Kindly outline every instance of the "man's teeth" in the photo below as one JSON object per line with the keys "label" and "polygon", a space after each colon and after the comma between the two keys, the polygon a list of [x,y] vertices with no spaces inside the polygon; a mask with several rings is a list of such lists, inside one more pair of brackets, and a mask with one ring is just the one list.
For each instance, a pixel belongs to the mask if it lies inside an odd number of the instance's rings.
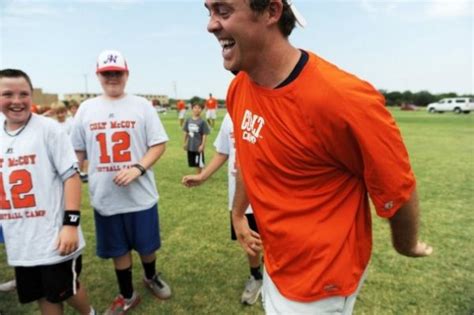
{"label": "man's teeth", "polygon": [[233,40],[219,40],[219,42],[223,49],[224,48],[228,48],[234,45],[235,43],[235,41]]}

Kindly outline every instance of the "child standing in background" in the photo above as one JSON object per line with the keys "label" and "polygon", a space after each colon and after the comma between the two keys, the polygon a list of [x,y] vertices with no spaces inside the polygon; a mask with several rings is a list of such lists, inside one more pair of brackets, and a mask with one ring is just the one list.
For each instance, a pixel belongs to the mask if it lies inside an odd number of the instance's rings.
{"label": "child standing in background", "polygon": [[208,124],[200,117],[202,110],[202,105],[198,103],[192,103],[192,117],[187,119],[185,123],[183,128],[184,134],[184,148],[187,152],[188,162],[189,167],[193,167],[197,168],[197,173],[199,174],[205,165],[204,152],[207,136],[210,132]]}

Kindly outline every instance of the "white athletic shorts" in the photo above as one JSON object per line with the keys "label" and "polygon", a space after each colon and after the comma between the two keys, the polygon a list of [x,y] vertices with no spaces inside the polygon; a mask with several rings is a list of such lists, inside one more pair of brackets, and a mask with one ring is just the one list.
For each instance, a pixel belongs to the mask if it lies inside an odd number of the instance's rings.
{"label": "white athletic shorts", "polygon": [[186,111],[187,110],[183,109],[179,111],[178,116],[179,119],[184,119]]}
{"label": "white athletic shorts", "polygon": [[262,298],[264,309],[266,314],[333,314],[349,315],[352,314],[356,298],[365,280],[367,272],[367,267],[362,276],[357,289],[352,295],[346,297],[340,296],[331,297],[309,303],[292,301],[282,296],[265,270],[264,269],[262,292]]}
{"label": "white athletic shorts", "polygon": [[206,119],[214,119],[215,121],[216,117],[216,109],[207,109],[206,114]]}

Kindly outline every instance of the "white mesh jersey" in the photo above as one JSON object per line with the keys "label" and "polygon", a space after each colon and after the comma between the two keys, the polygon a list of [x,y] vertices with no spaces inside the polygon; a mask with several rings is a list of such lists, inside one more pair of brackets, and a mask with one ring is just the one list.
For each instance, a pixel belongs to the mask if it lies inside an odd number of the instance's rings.
{"label": "white mesh jersey", "polygon": [[73,147],[78,151],[86,151],[89,167],[88,171],[90,199],[93,207],[102,215],[107,216],[123,213],[135,212],[150,208],[159,201],[153,171],[149,170],[126,187],[119,187],[113,183],[113,179],[117,172],[124,168],[128,168],[141,160],[150,147],[168,141],[168,137],[160,120],[151,103],[144,98],[132,95],[126,95],[122,98],[117,100],[111,100],[101,96],[83,102],[75,116],[72,137]]}
{"label": "white mesh jersey", "polygon": [[24,130],[14,136],[8,135],[4,129],[4,118],[0,118],[0,195],[0,221],[3,228],[8,259],[8,263],[13,266],[32,266],[56,264],[70,259],[80,254],[85,244],[80,226],[78,229],[80,242],[78,250],[67,256],[61,256],[57,250],[58,235],[62,227],[64,212],[64,192],[63,181],[76,173],[77,159],[69,138],[65,132],[59,127],[57,122],[51,119],[33,114]]}
{"label": "white mesh jersey", "polygon": [[[229,114],[226,113],[219,131],[214,143],[214,148],[215,146],[217,152],[224,154],[229,156],[227,163],[228,163],[228,204],[229,210],[231,210],[236,187],[236,156],[235,143],[233,133],[233,124]],[[250,205],[246,210],[246,213],[252,213],[252,209]]]}

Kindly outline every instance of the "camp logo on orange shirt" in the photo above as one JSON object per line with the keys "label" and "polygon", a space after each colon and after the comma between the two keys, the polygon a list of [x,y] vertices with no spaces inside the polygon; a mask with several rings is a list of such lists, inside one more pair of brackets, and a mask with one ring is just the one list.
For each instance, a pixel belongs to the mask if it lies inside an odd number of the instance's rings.
{"label": "camp logo on orange shirt", "polygon": [[257,115],[248,110],[246,110],[244,114],[241,126],[242,131],[242,138],[250,143],[255,144],[259,138],[263,138],[260,135],[262,129],[265,123],[263,117]]}

